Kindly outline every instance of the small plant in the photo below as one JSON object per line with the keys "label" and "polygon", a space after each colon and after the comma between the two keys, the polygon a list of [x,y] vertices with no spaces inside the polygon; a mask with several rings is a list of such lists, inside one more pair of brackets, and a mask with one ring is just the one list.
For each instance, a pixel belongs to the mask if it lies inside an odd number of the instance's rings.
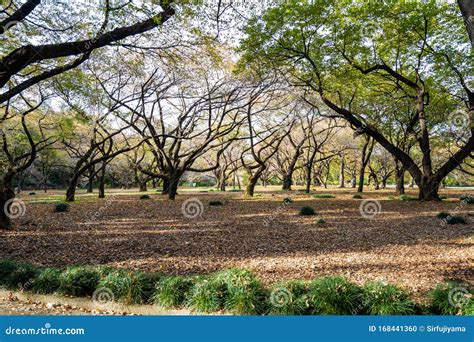
{"label": "small plant", "polygon": [[351,283],[342,277],[324,277],[312,281],[309,288],[308,298],[311,308],[311,313],[317,315],[350,315],[357,311],[362,305],[362,289]]}
{"label": "small plant", "polygon": [[224,305],[224,298],[226,291],[225,284],[221,280],[212,278],[205,278],[195,283],[190,293],[188,302],[187,303],[190,307],[199,312],[206,313],[215,312],[223,309]]}
{"label": "small plant", "polygon": [[146,200],[150,199],[150,196],[146,194],[144,194],[140,196],[140,200]]}
{"label": "small plant", "polygon": [[407,293],[397,288],[396,286],[384,284],[379,282],[367,283],[363,288],[363,307],[367,314],[372,315],[409,315],[415,313],[415,304],[410,299]]}
{"label": "small plant", "polygon": [[269,310],[268,314],[273,315],[302,315],[307,314],[308,308],[308,285],[306,282],[298,280],[292,280],[287,282],[275,285],[272,290],[269,297]]}
{"label": "small plant", "polygon": [[165,278],[158,282],[155,293],[153,296],[153,300],[155,304],[159,304],[162,308],[177,308],[183,306],[185,302],[188,297],[193,285],[192,279],[183,277],[176,276],[174,277],[169,277]]}
{"label": "small plant", "polygon": [[396,197],[391,195],[392,196],[388,196],[387,199],[390,200],[396,200]]}
{"label": "small plant", "polygon": [[57,203],[55,206],[55,212],[65,212],[69,210],[69,204],[64,202],[60,202],[62,203]]}
{"label": "small plant", "polygon": [[[39,272],[39,270],[31,264],[23,262],[13,262],[13,265],[11,264],[9,268],[8,265],[4,271],[11,270],[2,281],[1,281],[6,288],[13,290],[21,290],[28,289],[34,282]],[[14,267],[10,268],[12,266]]]}
{"label": "small plant", "polygon": [[56,292],[59,288],[60,284],[60,280],[61,270],[54,268],[46,268],[41,270],[39,274],[33,283],[33,287],[32,288],[33,292],[40,294],[50,294]]}
{"label": "small plant", "polygon": [[326,222],[324,219],[320,218],[321,219],[318,219],[315,223],[319,225],[323,225],[327,223]]}
{"label": "small plant", "polygon": [[114,300],[121,301],[129,303],[135,302],[138,300],[131,300],[131,277],[129,273],[125,271],[120,270],[116,270],[107,274],[104,278],[100,280],[96,287],[99,288],[106,288],[112,292]]}
{"label": "small plant", "polygon": [[451,214],[446,212],[439,212],[436,216],[436,217],[441,219],[445,219],[450,216],[451,216]]}
{"label": "small plant", "polygon": [[209,204],[211,206],[221,206],[224,204],[220,201],[216,200],[217,201],[210,201]]}
{"label": "small plant", "polygon": [[0,286],[5,286],[7,282],[8,277],[15,271],[18,266],[18,264],[15,260],[5,259],[0,261]]}
{"label": "small plant", "polygon": [[415,201],[419,199],[413,196],[407,195],[403,194],[405,195],[400,195],[399,198],[400,201]]}
{"label": "small plant", "polygon": [[304,216],[311,216],[316,215],[315,209],[309,206],[304,206],[306,207],[302,207],[299,212],[299,215]]}
{"label": "small plant", "polygon": [[135,272],[132,277],[132,283],[131,285],[134,290],[134,294],[135,298],[139,297],[140,300],[135,299],[137,304],[146,303],[153,303],[153,296],[157,285],[159,281],[162,277],[160,274],[155,273],[139,272]]}
{"label": "small plant", "polygon": [[34,192],[30,192],[29,194],[30,196],[34,196],[37,194]]}
{"label": "small plant", "polygon": [[460,195],[460,200],[464,202],[466,204],[474,204],[474,196],[472,195],[462,195],[461,197]]}
{"label": "small plant", "polygon": [[335,198],[335,196],[331,194],[323,193],[321,194],[316,194],[312,196],[315,198],[320,199],[324,199]]}
{"label": "small plant", "polygon": [[444,284],[440,284],[428,294],[431,300],[431,304],[430,308],[433,313],[443,315],[474,315],[474,301],[473,297],[474,293],[467,288],[467,285],[456,281],[451,281]]}
{"label": "small plant", "polygon": [[461,224],[467,224],[467,221],[463,217],[454,215],[450,215],[445,218],[444,219],[445,222],[450,225]]}
{"label": "small plant", "polygon": [[99,271],[95,268],[83,266],[75,266],[67,269],[61,274],[60,279],[60,285],[59,292],[66,295],[79,296],[91,296],[99,283],[100,279],[100,275]]}
{"label": "small plant", "polygon": [[354,199],[363,199],[362,195],[358,194],[356,194],[351,197]]}
{"label": "small plant", "polygon": [[237,189],[232,189],[227,192],[243,192],[243,190]]}
{"label": "small plant", "polygon": [[293,200],[289,197],[287,197],[283,199],[283,203],[287,204],[292,203],[293,203]]}

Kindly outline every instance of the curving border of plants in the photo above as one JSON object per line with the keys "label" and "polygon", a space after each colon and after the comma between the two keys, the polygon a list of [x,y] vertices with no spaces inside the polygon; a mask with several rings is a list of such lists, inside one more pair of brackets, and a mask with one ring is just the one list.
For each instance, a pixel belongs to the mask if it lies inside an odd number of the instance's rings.
{"label": "curving border of plants", "polygon": [[107,266],[73,266],[62,268],[37,267],[29,263],[0,258],[0,287],[15,291],[26,291],[41,294],[55,294],[80,297],[89,297],[100,305],[112,302],[127,304],[142,304],[157,305],[165,309],[179,309],[186,308],[198,313],[228,313],[242,315],[474,315],[473,289],[467,285],[457,282],[450,282],[439,285],[429,293],[428,305],[421,305],[414,302],[406,292],[393,285],[379,282],[370,282],[361,287],[340,276],[317,278],[311,281],[293,280],[277,283],[268,289],[251,271],[240,269],[229,269],[208,275],[186,276],[166,276],[162,274],[111,268]]}

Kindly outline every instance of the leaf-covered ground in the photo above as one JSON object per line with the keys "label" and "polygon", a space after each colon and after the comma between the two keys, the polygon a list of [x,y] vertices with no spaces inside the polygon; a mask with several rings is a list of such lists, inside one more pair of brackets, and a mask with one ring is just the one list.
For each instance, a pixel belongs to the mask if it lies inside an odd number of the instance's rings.
{"label": "leaf-covered ground", "polygon": [[[358,283],[373,280],[380,280],[394,283],[411,291],[416,297],[446,279],[459,279],[470,282],[474,277],[474,206],[461,203],[456,197],[470,192],[458,190],[442,190],[448,199],[438,203],[425,203],[387,199],[394,191],[370,191],[363,194],[363,199],[378,199],[382,211],[372,219],[364,218],[360,213],[361,200],[352,199],[353,189],[318,189],[315,193],[330,192],[337,197],[332,199],[316,199],[301,192],[266,191],[251,199],[245,199],[242,193],[198,192],[183,191],[173,203],[155,192],[149,191],[151,200],[139,200],[139,193],[123,192],[109,194],[108,198],[99,200],[92,196],[83,196],[65,213],[54,213],[55,197],[45,197],[39,193],[34,196],[26,194],[21,197],[26,203],[26,214],[15,221],[15,231],[0,231],[0,258],[9,257],[49,266],[61,266],[73,264],[106,264],[126,268],[160,272],[168,274],[186,274],[207,273],[230,267],[241,267],[253,270],[268,284],[284,279],[298,278],[309,279],[319,276],[341,274]],[[195,218],[186,218],[182,210],[183,201],[196,198],[203,203],[202,215]],[[444,225],[436,215],[440,211],[450,212],[466,217],[467,225]],[[317,216],[298,216],[298,210],[304,206],[313,206]],[[209,206],[211,200],[223,201],[223,206]],[[293,203],[283,203],[284,197],[292,197]],[[315,223],[322,218],[326,223]]]}

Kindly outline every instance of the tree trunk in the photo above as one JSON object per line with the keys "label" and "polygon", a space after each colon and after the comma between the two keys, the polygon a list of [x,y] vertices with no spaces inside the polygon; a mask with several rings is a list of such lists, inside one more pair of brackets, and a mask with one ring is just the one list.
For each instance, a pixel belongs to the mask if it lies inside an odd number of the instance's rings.
{"label": "tree trunk", "polygon": [[401,195],[405,194],[404,177],[405,172],[405,168],[400,166],[397,166],[395,171],[396,183],[396,193],[397,195]]}
{"label": "tree trunk", "polygon": [[226,184],[225,180],[224,180],[220,182],[219,190],[225,192],[226,190]]}
{"label": "tree trunk", "polygon": [[363,192],[365,177],[365,166],[361,165],[361,168],[359,174],[359,181],[358,188],[357,192],[361,193]]}
{"label": "tree trunk", "polygon": [[282,190],[287,190],[287,191],[291,190],[292,182],[292,174],[285,174],[283,178]]}
{"label": "tree trunk", "polygon": [[339,188],[345,188],[345,163],[344,158],[341,158],[340,168],[339,179],[339,184],[340,182]]}
{"label": "tree trunk", "polygon": [[95,168],[93,165],[89,170],[88,180],[87,193],[93,193],[93,185],[95,172]]}
{"label": "tree trunk", "polygon": [[419,195],[418,197],[420,201],[427,201],[440,200],[438,193],[440,184],[440,182],[435,179],[431,177],[431,178],[424,176],[423,177],[421,181],[421,184],[418,184],[419,190]]}
{"label": "tree trunk", "polygon": [[311,186],[312,174],[311,176],[312,169],[311,165],[307,165],[305,166],[306,172],[306,184],[305,193],[310,193]]}
{"label": "tree trunk", "polygon": [[178,175],[176,178],[176,176],[172,178],[172,180],[169,185],[168,195],[168,199],[173,200],[175,200],[177,193],[179,181],[180,177]]}
{"label": "tree trunk", "polygon": [[12,226],[11,221],[9,215],[9,206],[7,206],[7,202],[12,199],[15,198],[15,192],[10,188],[7,187],[0,190],[0,230],[7,230],[11,229]]}
{"label": "tree trunk", "polygon": [[162,193],[163,195],[167,195],[169,192],[170,182],[168,178],[163,178],[163,184]]}
{"label": "tree trunk", "polygon": [[66,191],[66,202],[74,202],[75,200],[75,193],[79,177],[74,177],[70,179],[69,185]]}
{"label": "tree trunk", "polygon": [[101,171],[99,181],[99,198],[105,198],[105,177],[106,165],[107,164],[103,163],[101,169]]}
{"label": "tree trunk", "polygon": [[257,184],[259,177],[260,176],[253,176],[249,178],[249,182],[246,188],[246,195],[252,197],[254,196],[255,188]]}
{"label": "tree trunk", "polygon": [[139,192],[147,192],[147,183],[145,182],[139,182]]}

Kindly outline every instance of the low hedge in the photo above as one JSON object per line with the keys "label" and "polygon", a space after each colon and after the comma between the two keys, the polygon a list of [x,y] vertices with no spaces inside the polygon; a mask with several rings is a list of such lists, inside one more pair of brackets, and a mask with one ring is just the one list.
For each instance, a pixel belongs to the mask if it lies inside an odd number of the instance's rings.
{"label": "low hedge", "polygon": [[231,269],[204,276],[163,276],[159,274],[115,269],[110,267],[82,266],[73,266],[62,269],[38,267],[28,263],[11,260],[0,260],[0,287],[12,290],[24,290],[42,294],[58,293],[63,295],[91,297],[97,289],[105,289],[113,294],[113,300],[127,304],[153,303],[164,308],[188,308],[194,311],[205,313],[225,312],[244,315],[410,315],[415,314],[444,315],[474,315],[473,291],[466,285],[455,281],[439,285],[429,293],[429,304],[425,306],[416,305],[407,293],[393,285],[376,282],[370,282],[361,287],[340,276],[318,278],[311,281],[292,280],[278,283],[270,288],[265,287],[251,271],[239,269]]}

